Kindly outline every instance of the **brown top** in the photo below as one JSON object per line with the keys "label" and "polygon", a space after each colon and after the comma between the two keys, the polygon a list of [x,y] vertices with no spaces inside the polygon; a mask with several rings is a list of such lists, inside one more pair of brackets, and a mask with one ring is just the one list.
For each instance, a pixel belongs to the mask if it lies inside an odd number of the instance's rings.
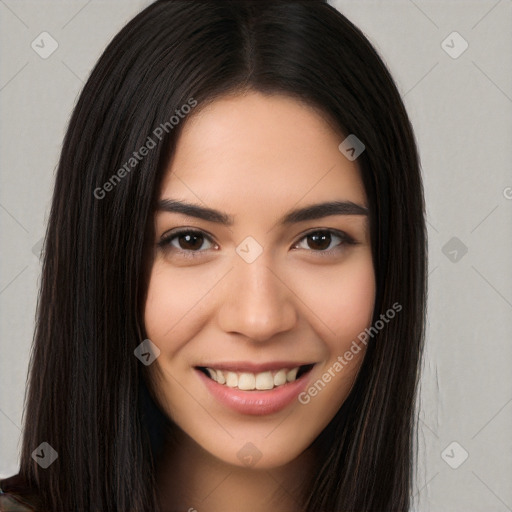
{"label": "brown top", "polygon": [[0,479],[0,512],[39,512],[37,507],[39,503],[36,495],[19,473],[10,477],[4,479]]}

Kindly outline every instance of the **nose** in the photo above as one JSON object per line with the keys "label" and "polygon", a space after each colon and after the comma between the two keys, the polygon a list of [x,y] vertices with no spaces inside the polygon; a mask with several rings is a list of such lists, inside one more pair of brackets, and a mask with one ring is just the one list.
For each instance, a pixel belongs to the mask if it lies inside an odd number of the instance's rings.
{"label": "nose", "polygon": [[268,259],[261,256],[255,261],[248,263],[240,258],[234,262],[234,268],[228,273],[220,299],[220,306],[218,312],[218,322],[221,329],[227,333],[234,333],[245,336],[252,341],[263,342],[293,328],[296,324],[298,316],[294,301],[295,296],[284,276],[279,275],[277,269],[272,268]]}

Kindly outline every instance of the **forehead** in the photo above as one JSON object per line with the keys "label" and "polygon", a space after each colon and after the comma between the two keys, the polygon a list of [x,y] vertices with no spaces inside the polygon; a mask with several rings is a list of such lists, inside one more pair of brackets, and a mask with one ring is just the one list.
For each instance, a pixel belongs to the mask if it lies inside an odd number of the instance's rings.
{"label": "forehead", "polygon": [[268,213],[282,212],[293,205],[332,200],[348,200],[366,205],[365,192],[356,162],[347,160],[337,148],[345,137],[334,129],[320,112],[289,97],[280,95],[270,96],[251,91],[243,95],[223,97],[186,120],[162,184],[161,198],[169,198],[199,201],[212,207],[231,212],[235,215],[244,213],[261,217]]}

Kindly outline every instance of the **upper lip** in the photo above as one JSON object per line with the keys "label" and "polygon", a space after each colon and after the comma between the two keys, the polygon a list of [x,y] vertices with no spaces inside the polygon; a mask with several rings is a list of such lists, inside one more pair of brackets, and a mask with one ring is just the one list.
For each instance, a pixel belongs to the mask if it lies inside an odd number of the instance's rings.
{"label": "upper lip", "polygon": [[295,362],[291,361],[275,361],[264,363],[257,363],[251,362],[238,361],[234,362],[207,363],[199,365],[197,367],[216,369],[226,371],[240,372],[259,373],[267,371],[286,369],[291,369],[306,365],[311,365],[315,364],[307,360],[306,362],[302,361]]}

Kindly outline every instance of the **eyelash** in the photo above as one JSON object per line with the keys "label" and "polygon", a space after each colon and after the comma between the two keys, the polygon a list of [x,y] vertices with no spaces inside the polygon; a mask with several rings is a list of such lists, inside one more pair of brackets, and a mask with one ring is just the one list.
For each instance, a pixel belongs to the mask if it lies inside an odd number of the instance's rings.
{"label": "eyelash", "polygon": [[[168,253],[168,251],[181,253],[182,257],[193,259],[201,256],[201,253],[206,252],[205,250],[199,250],[195,251],[178,248],[171,245],[172,241],[180,236],[188,234],[193,235],[198,235],[202,236],[211,243],[214,244],[212,238],[204,232],[200,230],[186,228],[171,233],[163,237],[156,245]],[[306,249],[310,252],[316,253],[320,256],[330,256],[334,253],[342,250],[344,245],[358,245],[357,241],[345,232],[331,229],[316,229],[305,233],[294,246],[294,247],[309,236],[316,234],[328,234],[333,235],[341,240],[339,244],[333,248],[325,250],[320,250]]]}

